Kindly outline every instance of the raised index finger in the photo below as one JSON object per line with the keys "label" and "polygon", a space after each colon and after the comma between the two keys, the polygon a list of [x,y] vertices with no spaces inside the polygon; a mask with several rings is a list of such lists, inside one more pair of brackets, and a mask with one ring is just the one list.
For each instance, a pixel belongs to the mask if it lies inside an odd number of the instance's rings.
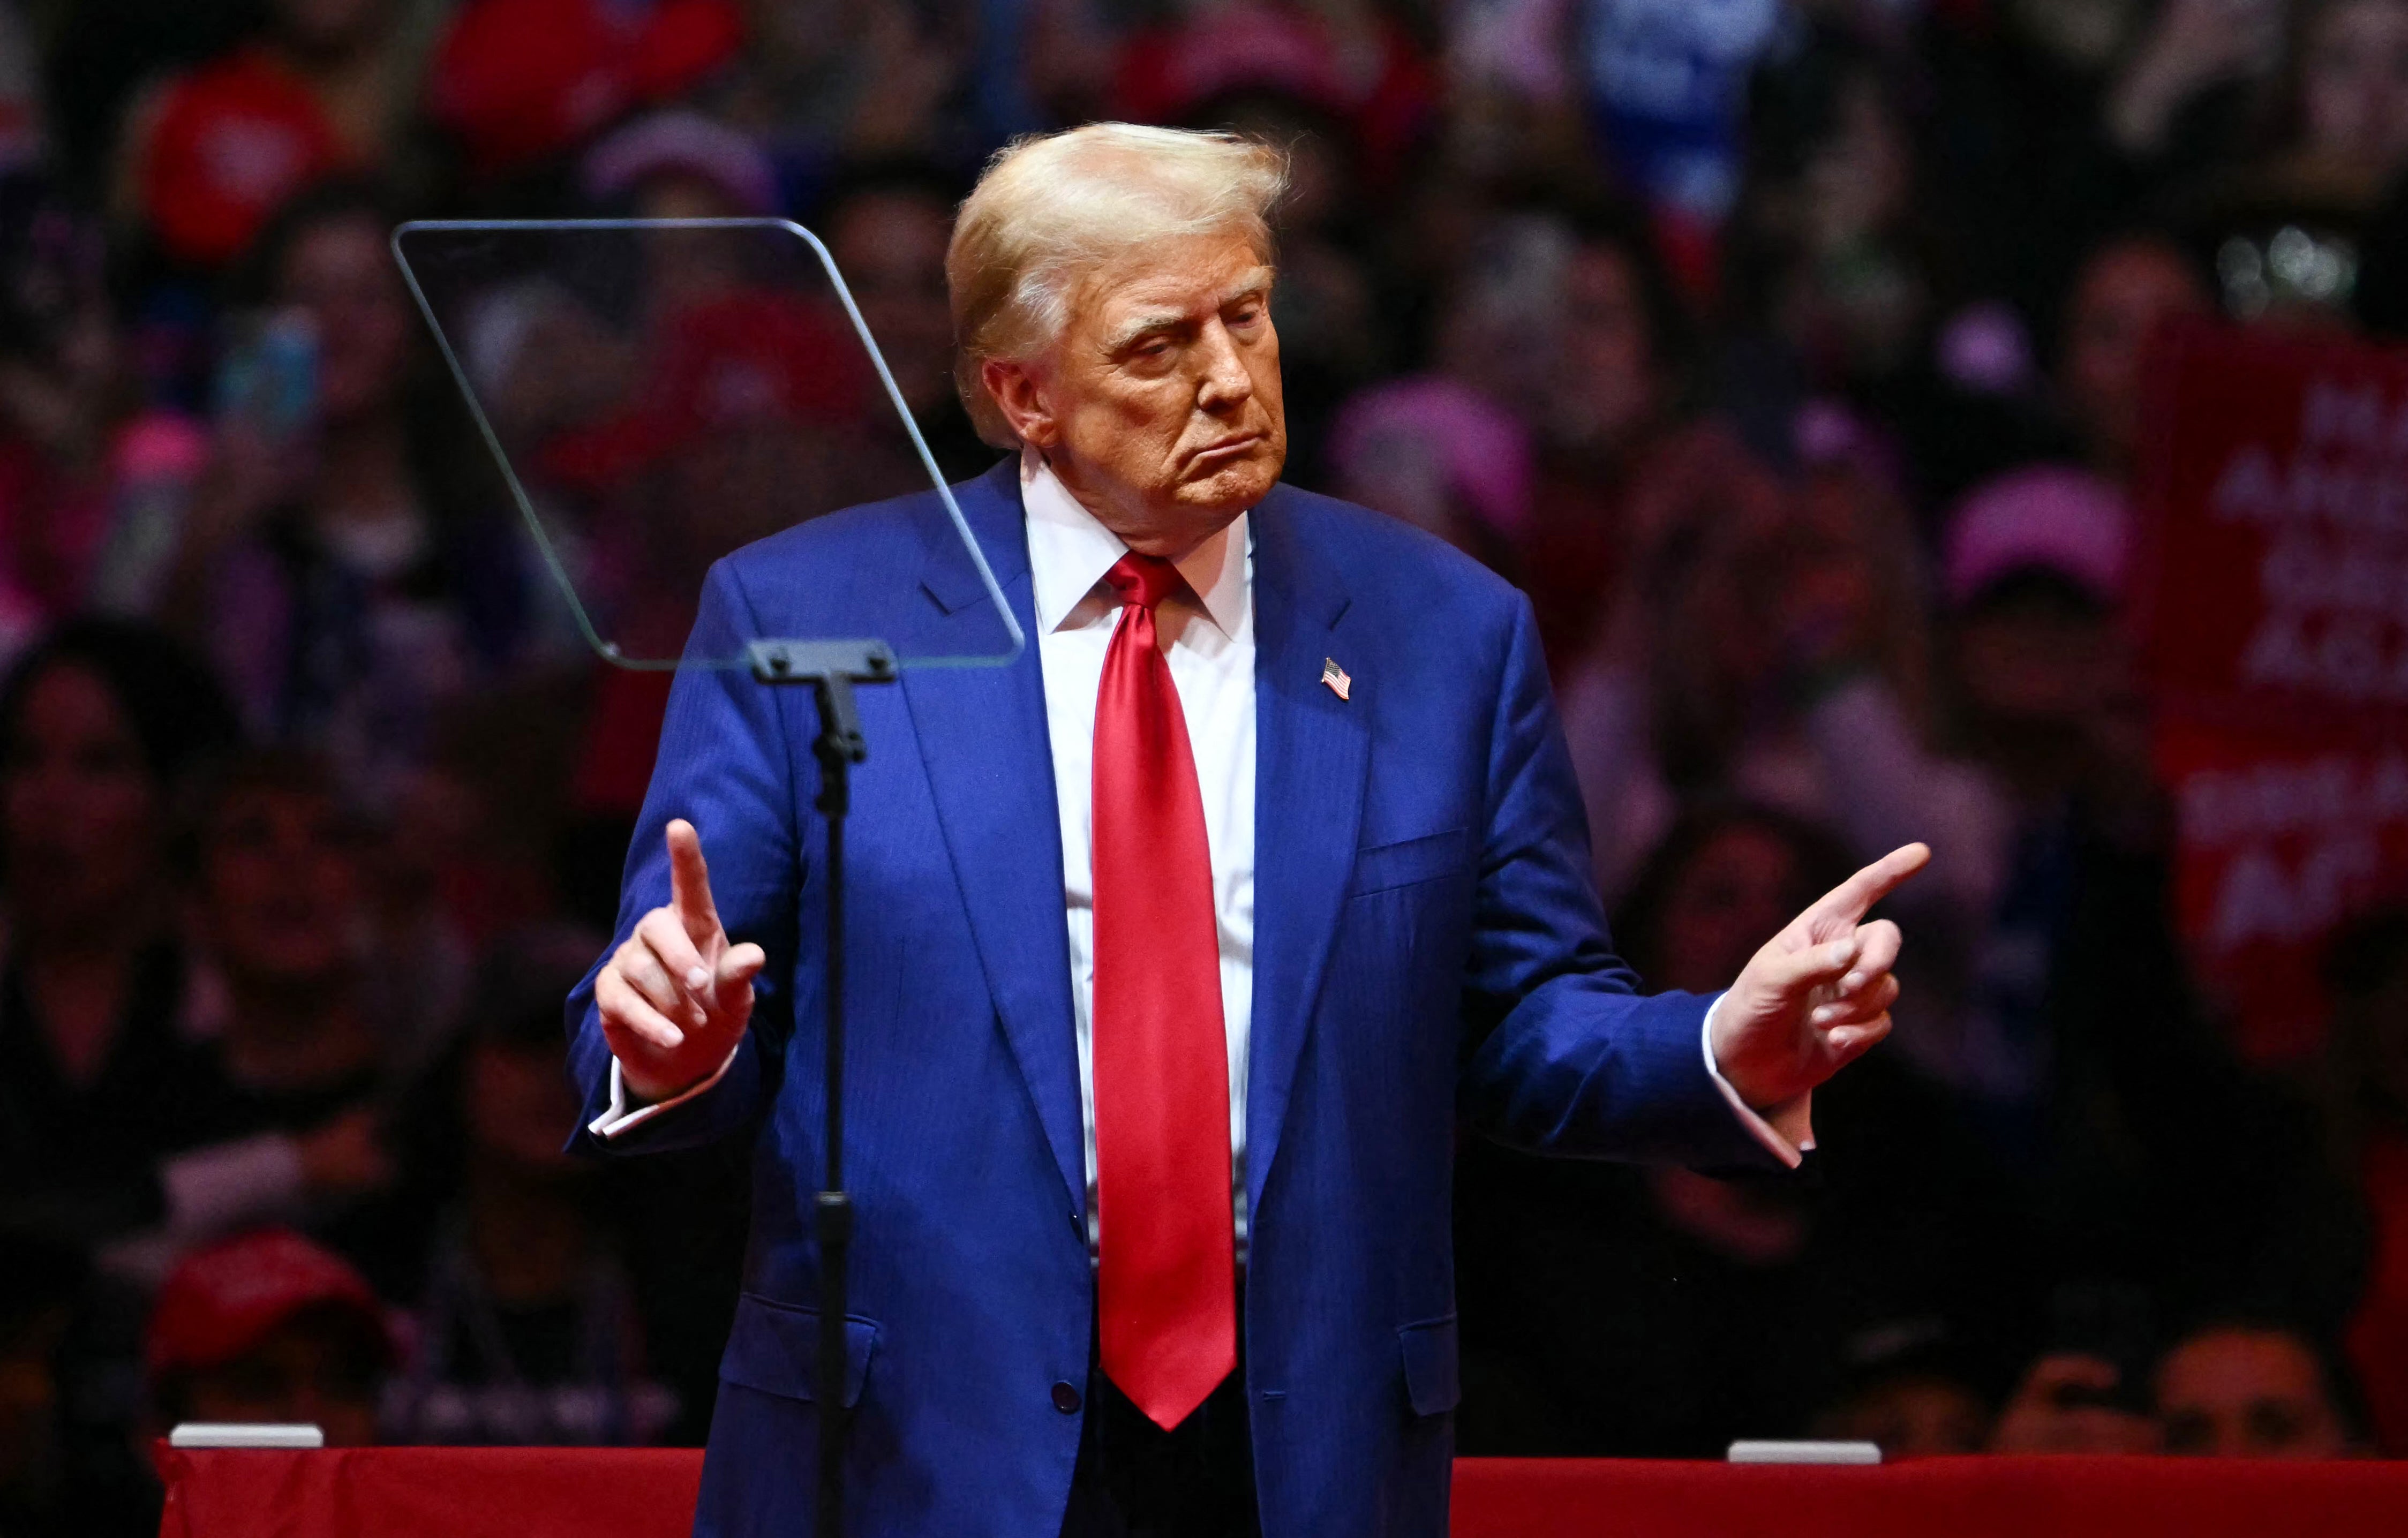
{"label": "raised index finger", "polygon": [[720,924],[709,884],[708,869],[695,827],[683,819],[670,820],[666,832],[672,887],[672,905],[691,938],[698,945],[706,943],[719,932]]}
{"label": "raised index finger", "polygon": [[1928,845],[1918,842],[1898,848],[1855,874],[1816,903],[1809,912],[1813,919],[1836,920],[1851,924],[1860,921],[1870,909],[1928,862],[1931,852]]}

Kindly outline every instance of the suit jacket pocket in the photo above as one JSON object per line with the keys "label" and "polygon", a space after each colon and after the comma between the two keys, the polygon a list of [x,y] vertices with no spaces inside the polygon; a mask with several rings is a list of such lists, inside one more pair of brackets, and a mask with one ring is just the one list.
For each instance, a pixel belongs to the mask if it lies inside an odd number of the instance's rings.
{"label": "suit jacket pocket", "polygon": [[1454,1411],[1460,1399],[1456,1315],[1451,1315],[1401,1327],[1398,1332],[1408,1397],[1414,1414],[1426,1417]]}
{"label": "suit jacket pocket", "polygon": [[[816,1399],[820,1315],[815,1309],[784,1303],[749,1292],[740,1294],[719,1374],[723,1380],[772,1395],[809,1402]],[[853,1408],[861,1397],[879,1331],[877,1323],[850,1314],[845,1320],[846,1350],[843,1405]]]}
{"label": "suit jacket pocket", "polygon": [[1348,895],[1354,897],[1407,886],[1454,874],[1463,866],[1469,840],[1465,829],[1456,829],[1361,849],[1356,855]]}

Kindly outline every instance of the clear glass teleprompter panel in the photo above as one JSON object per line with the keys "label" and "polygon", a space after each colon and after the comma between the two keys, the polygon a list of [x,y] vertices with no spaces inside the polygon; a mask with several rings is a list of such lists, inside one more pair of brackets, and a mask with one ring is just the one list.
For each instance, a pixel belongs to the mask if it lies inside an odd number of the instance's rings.
{"label": "clear glass teleprompter panel", "polygon": [[[458,387],[585,639],[607,660],[627,668],[752,667],[756,642],[886,641],[903,667],[997,664],[1016,657],[1024,639],[907,406],[905,392],[947,389],[940,360],[912,356],[899,384],[824,247],[805,229],[781,220],[413,221],[396,229],[392,247]],[[909,635],[772,630],[684,655],[710,563],[743,546],[829,511],[915,491],[937,492],[920,538],[983,604],[957,605],[947,622]],[[818,569],[795,579],[847,586],[852,574]],[[791,613],[828,613],[806,593]],[[922,573],[896,577],[916,590]]]}

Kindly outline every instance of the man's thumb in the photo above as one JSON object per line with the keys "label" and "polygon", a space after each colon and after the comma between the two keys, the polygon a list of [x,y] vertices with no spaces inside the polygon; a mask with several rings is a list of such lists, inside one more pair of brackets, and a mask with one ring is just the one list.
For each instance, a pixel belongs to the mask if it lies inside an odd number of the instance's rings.
{"label": "man's thumb", "polygon": [[730,947],[721,958],[716,970],[716,993],[722,1007],[734,1007],[747,1000],[752,983],[766,964],[766,951],[757,944],[747,942]]}

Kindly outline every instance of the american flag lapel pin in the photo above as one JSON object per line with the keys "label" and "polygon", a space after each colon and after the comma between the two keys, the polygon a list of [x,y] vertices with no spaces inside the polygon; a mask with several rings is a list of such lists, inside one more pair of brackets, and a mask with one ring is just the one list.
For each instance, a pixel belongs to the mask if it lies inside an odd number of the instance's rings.
{"label": "american flag lapel pin", "polygon": [[1342,701],[1350,699],[1351,676],[1334,659],[1326,658],[1321,681],[1326,685]]}

